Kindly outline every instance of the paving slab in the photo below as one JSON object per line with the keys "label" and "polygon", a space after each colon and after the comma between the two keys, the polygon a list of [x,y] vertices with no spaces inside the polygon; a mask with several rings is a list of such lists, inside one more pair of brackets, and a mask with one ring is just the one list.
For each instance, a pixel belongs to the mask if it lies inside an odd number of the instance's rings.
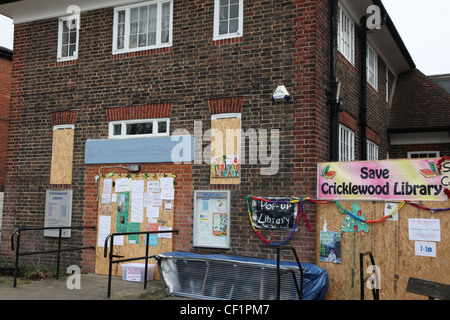
{"label": "paving slab", "polygon": [[80,274],[79,288],[69,289],[75,285],[69,277],[63,277],[58,280],[54,279],[38,280],[35,281],[18,279],[17,286],[13,287],[13,277],[0,277],[0,300],[149,300],[172,299],[178,299],[175,297],[167,297],[162,281],[156,280],[147,282],[147,289],[144,291],[144,283],[124,281],[121,277],[112,277],[111,286],[111,294],[109,298],[107,297],[108,289],[108,276],[104,275],[88,274]]}

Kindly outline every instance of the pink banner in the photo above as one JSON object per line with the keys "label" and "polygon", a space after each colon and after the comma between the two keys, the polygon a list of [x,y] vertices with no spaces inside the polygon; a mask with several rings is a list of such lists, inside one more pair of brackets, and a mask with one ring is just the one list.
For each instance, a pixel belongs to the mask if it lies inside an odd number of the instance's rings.
{"label": "pink banner", "polygon": [[318,199],[337,200],[397,200],[401,201],[406,200],[413,201],[445,201],[447,196],[441,183],[441,176],[438,170],[438,164],[439,159],[410,159],[406,160],[388,160],[378,161],[344,162],[318,163],[317,195]]}

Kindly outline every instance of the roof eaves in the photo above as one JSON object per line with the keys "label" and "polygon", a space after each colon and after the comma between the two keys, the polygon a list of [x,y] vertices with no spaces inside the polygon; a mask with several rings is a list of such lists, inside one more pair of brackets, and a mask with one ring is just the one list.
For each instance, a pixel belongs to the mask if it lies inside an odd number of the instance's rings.
{"label": "roof eaves", "polygon": [[373,4],[378,6],[381,10],[381,12],[382,16],[386,16],[386,25],[392,37],[397,45],[399,49],[402,53],[404,57],[407,61],[411,69],[415,69],[416,65],[411,56],[409,52],[400,35],[388,13],[381,0],[372,0]]}

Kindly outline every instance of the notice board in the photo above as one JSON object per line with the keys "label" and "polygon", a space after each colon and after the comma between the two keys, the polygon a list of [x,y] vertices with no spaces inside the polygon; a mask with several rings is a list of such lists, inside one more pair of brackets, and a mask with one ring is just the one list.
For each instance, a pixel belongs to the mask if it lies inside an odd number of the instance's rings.
{"label": "notice board", "polygon": [[194,225],[193,246],[196,247],[221,248],[228,249],[230,246],[230,191],[224,191],[211,190],[207,191],[194,191]]}
{"label": "notice board", "polygon": [[[97,236],[96,260],[95,269],[95,274],[108,274],[109,268],[108,259],[104,257],[105,238],[112,233],[136,232],[141,231],[158,231],[172,230],[173,226],[174,200],[175,201],[174,178],[171,173],[153,174],[119,174],[111,173],[99,179],[99,190]],[[146,234],[136,235],[114,236],[114,254],[123,256],[127,258],[140,257],[145,256]],[[164,233],[162,234],[150,234],[149,239],[149,256],[172,251],[172,233]],[[122,267],[118,264],[113,264],[112,274],[116,276],[122,276]],[[155,266],[154,279],[159,279],[159,273]],[[133,263],[145,263],[138,260]],[[149,263],[155,263],[151,259]]]}
{"label": "notice board", "polygon": [[[72,200],[73,194],[72,190],[46,190],[45,214],[44,227],[71,227],[72,209]],[[59,237],[59,229],[53,230],[44,230],[44,236],[49,237]],[[64,237],[70,237],[71,233],[71,229],[63,229],[61,236]]]}

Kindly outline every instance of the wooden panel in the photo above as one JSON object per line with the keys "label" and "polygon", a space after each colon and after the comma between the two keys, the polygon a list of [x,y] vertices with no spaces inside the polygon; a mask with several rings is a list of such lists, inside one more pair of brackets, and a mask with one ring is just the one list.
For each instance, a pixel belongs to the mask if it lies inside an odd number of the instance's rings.
{"label": "wooden panel", "polygon": [[[99,209],[98,207],[99,216],[111,216],[111,233],[118,232],[125,232],[116,230],[118,209],[119,202],[111,202],[111,204],[102,204],[101,199],[105,179],[112,179],[114,183],[118,178],[125,178],[127,174],[122,174],[122,177],[117,174],[111,176],[107,176],[99,180]],[[139,235],[139,244],[129,243],[126,235],[122,245],[114,245],[114,254],[121,255],[125,258],[129,258],[145,256],[145,243],[146,239],[145,235]],[[108,274],[109,268],[109,259],[104,257],[104,245],[96,247],[96,253],[95,274]],[[159,209],[159,214],[158,225],[160,226],[173,228],[174,201],[172,200],[171,210],[165,210],[165,200],[162,200],[162,205]],[[149,255],[155,255],[161,253],[169,252],[173,251],[173,243],[172,238],[158,238],[158,246],[149,245]],[[139,180],[144,180],[144,192],[147,192],[147,181],[159,181],[164,177],[171,177],[171,173],[165,174],[150,174],[146,176],[143,174],[132,174],[130,179],[134,181]],[[144,218],[137,231],[149,231],[148,226],[147,209],[144,205]],[[122,276],[122,267],[118,264],[113,264],[112,274],[118,276]],[[130,221],[130,217],[132,200],[130,191],[128,206],[128,221]],[[159,273],[155,265],[154,279],[160,279]],[[145,263],[145,260],[130,261],[133,263]],[[155,260],[150,259],[148,264],[156,264]],[[115,188],[113,183],[112,194],[116,193]],[[98,234],[100,231],[100,225],[97,226]]]}
{"label": "wooden panel", "polygon": [[74,129],[62,129],[58,130],[54,130],[53,133],[52,159],[51,166],[50,180],[50,184],[72,184],[73,151],[74,143]]}
{"label": "wooden panel", "polygon": [[[211,121],[211,157],[214,158],[225,156],[240,156],[240,141],[241,137],[240,132],[240,118],[234,118],[216,119]],[[240,184],[240,177],[210,177],[210,184]]]}
{"label": "wooden panel", "polygon": [[[355,300],[360,299],[360,278],[359,253],[372,252],[376,265],[380,268],[381,276],[380,300],[428,299],[405,291],[410,277],[443,283],[450,284],[450,279],[448,257],[450,253],[450,218],[449,211],[439,211],[433,212],[413,206],[409,204],[405,204],[398,213],[398,221],[386,221],[370,224],[370,230],[364,236],[360,233],[348,232],[342,232],[342,264],[337,264],[319,261],[319,249],[317,259],[317,264],[328,271],[330,284],[326,298],[332,300]],[[441,241],[436,243],[437,257],[415,256],[415,241],[409,240],[408,218],[434,219],[439,219],[441,228]],[[341,225],[346,215],[339,212],[335,203],[317,205],[318,222],[317,227],[317,247],[319,248],[320,232],[326,220],[327,231],[341,231]],[[384,202],[369,202],[359,201],[358,203],[365,216],[366,220],[377,220],[384,217]],[[425,202],[421,205],[430,208],[450,208],[450,200],[444,202]],[[370,264],[370,259],[366,256],[363,269],[364,277],[371,276],[366,271]],[[350,212],[353,202],[340,201],[341,205]],[[365,299],[372,299],[372,292],[365,286]]]}

